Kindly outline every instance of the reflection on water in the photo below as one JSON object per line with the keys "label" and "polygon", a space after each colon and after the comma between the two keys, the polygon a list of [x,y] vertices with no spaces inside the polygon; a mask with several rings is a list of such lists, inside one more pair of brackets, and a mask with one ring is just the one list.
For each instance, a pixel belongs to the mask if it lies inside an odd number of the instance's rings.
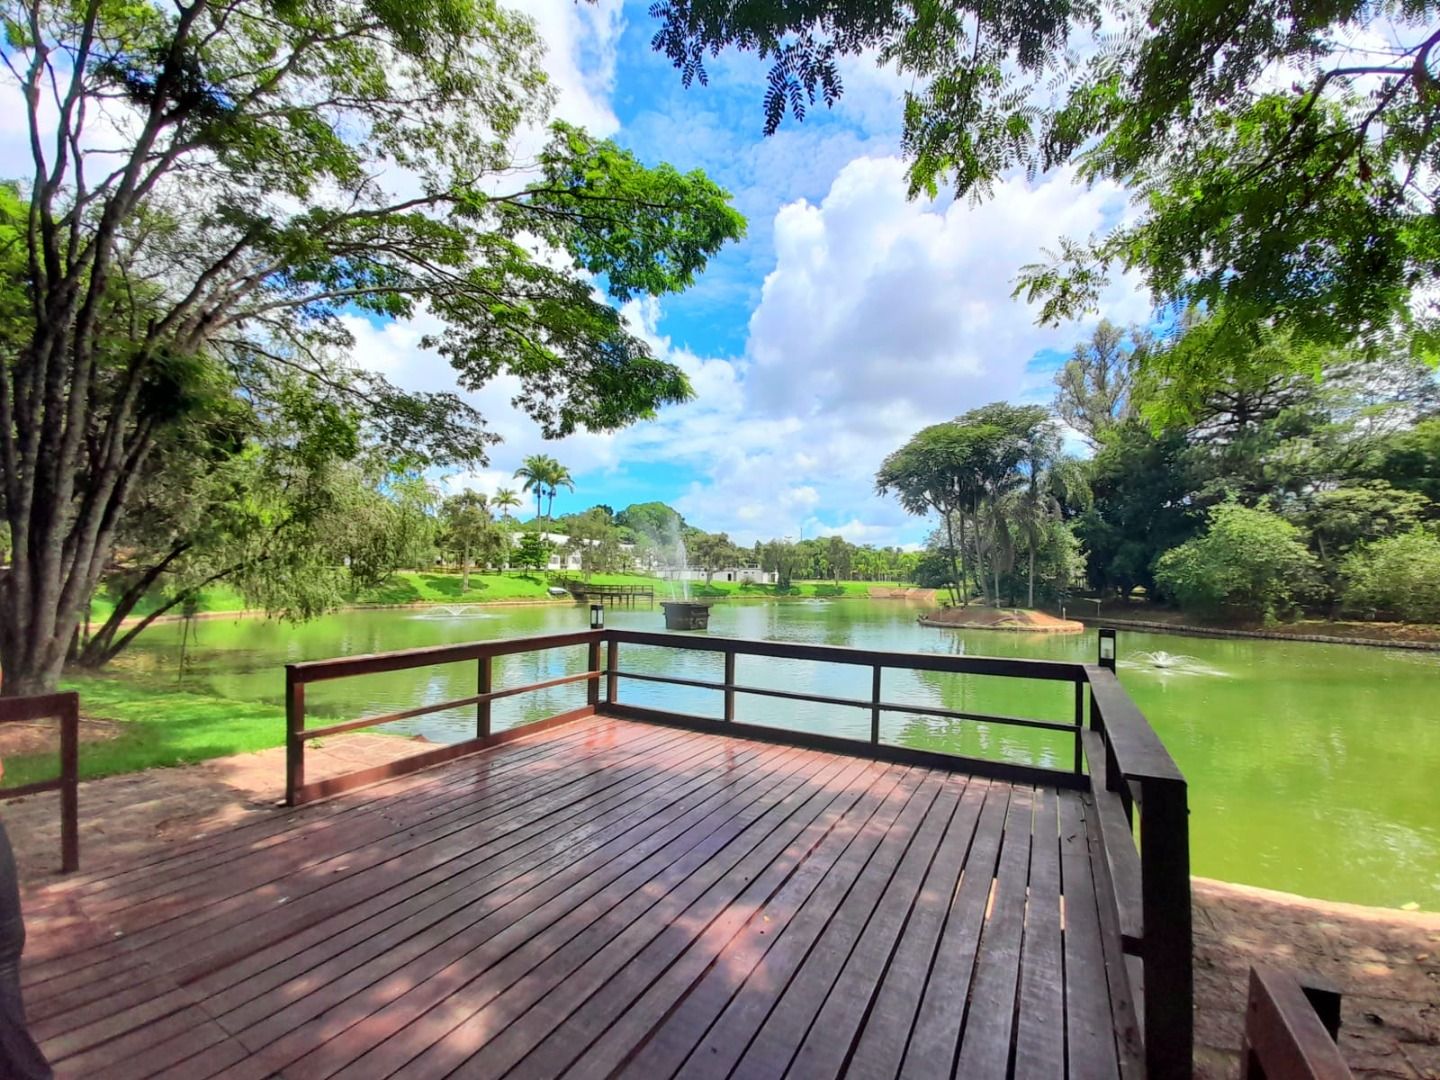
{"label": "reflection on water", "polygon": [[[1211,639],[1122,632],[1120,677],[1191,781],[1193,867],[1198,874],[1340,900],[1440,910],[1440,731],[1435,704],[1440,653],[1250,639]],[[564,605],[417,618],[414,610],[346,612],[299,625],[259,619],[205,620],[187,654],[187,683],[232,698],[281,703],[285,662],[578,628],[587,624],[586,608]],[[931,629],[914,624],[915,608],[900,602],[837,600],[823,603],[725,602],[712,608],[711,631],[718,635],[946,654],[1028,656],[1092,662],[1096,646],[1093,634],[1043,635]],[[739,719],[863,738],[869,735],[870,668],[740,657],[736,673],[742,685],[811,692],[865,703],[854,707],[795,703],[747,694],[736,699]],[[886,669],[881,698],[888,704],[1067,721],[1074,717],[1070,685]],[[994,724],[890,711],[881,714],[886,741],[1065,768],[1073,763],[1073,737]],[[477,668],[469,663],[313,685],[307,692],[307,711],[344,720],[473,694]],[[718,655],[624,646],[621,669],[720,681],[724,668]],[[583,670],[586,650],[577,647],[496,660],[496,687],[535,682]],[[622,700],[717,717],[722,713],[720,692],[623,681]],[[573,684],[495,702],[496,728],[574,708],[584,700],[583,684]],[[144,635],[130,664],[173,680],[180,639],[176,626],[157,626]],[[452,742],[474,733],[473,707],[392,727]],[[611,626],[660,630],[660,611],[608,610]],[[1139,654],[1179,658],[1165,667],[1144,661]]]}

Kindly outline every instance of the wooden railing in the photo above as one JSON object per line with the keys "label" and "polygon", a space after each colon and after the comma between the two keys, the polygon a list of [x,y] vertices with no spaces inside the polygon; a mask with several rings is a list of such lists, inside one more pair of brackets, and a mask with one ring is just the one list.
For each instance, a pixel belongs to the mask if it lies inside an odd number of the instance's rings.
{"label": "wooden railing", "polygon": [[[286,803],[293,806],[463,756],[527,734],[593,714],[598,700],[599,660],[604,631],[580,632],[468,643],[288,664],[286,668],[287,768]],[[476,693],[465,697],[384,714],[373,715],[316,728],[305,725],[305,686],[316,682],[469,661],[476,663]],[[475,709],[475,737],[345,775],[307,783],[305,776],[305,746],[315,739],[474,705]],[[588,681],[586,706],[496,734],[490,729],[493,701],[580,681]],[[527,685],[497,689],[493,685],[493,662],[496,657],[575,646],[588,645],[588,670]]]}
{"label": "wooden railing", "polygon": [[[601,629],[287,665],[288,801],[293,805],[457,757],[603,710],[609,715],[1017,781],[1090,792],[1096,813],[1089,841],[1110,902],[1102,914],[1112,986],[1123,983],[1133,1004],[1138,1031],[1121,1033],[1153,1078],[1191,1076],[1193,986],[1187,797],[1184,777],[1114,675],[1113,634],[1108,659],[1096,665],[1060,661],[906,653],[843,647],[615,629]],[[316,728],[305,728],[305,685],[318,681],[474,660],[477,692],[462,698]],[[304,747],[316,738],[473,705],[477,708],[475,737],[343,777],[305,783]],[[885,671],[919,671],[1072,684],[1074,718],[1067,722],[957,710],[886,699]],[[1073,744],[1073,769],[1060,769],[983,759],[885,742],[880,728],[882,713],[921,715],[1059,733]],[[737,680],[737,659],[743,656],[844,665],[871,670],[870,695],[859,698],[743,684]],[[738,695],[868,710],[870,735],[864,739],[738,721],[735,714]],[[497,733],[491,731],[490,705],[494,700],[576,682],[588,684],[585,706]],[[498,689],[493,686],[493,658],[581,645],[588,646],[586,670],[531,684]],[[622,668],[626,645],[719,654],[724,673],[718,681]],[[713,691],[721,696],[720,718],[709,718],[628,703],[620,695],[623,680]]]}
{"label": "wooden railing", "polygon": [[1241,1056],[1241,1080],[1349,1080],[1353,1076],[1338,1048],[1341,1007],[1340,991],[1312,977],[1299,977],[1287,971],[1252,967]]}
{"label": "wooden railing", "polygon": [[78,806],[78,764],[79,718],[78,694],[72,692],[26,697],[0,698],[0,724],[58,719],[60,740],[59,775],[54,779],[0,788],[0,800],[54,791],[60,794],[62,872],[70,873],[79,868]]}
{"label": "wooden railing", "polygon": [[1170,754],[1121,686],[1115,671],[1114,631],[1102,633],[1102,661],[1084,668],[1090,691],[1090,729],[1084,737],[1104,868],[1108,868],[1113,909],[1103,913],[1117,924],[1141,1027],[1148,1076],[1189,1077],[1192,1071],[1193,1025],[1193,967],[1187,783]]}
{"label": "wooden railing", "polygon": [[[944,767],[1002,779],[1074,788],[1085,787],[1082,750],[1085,670],[1082,665],[1054,661],[909,653],[747,639],[622,630],[608,631],[605,710],[616,716],[653,720],[746,737],[784,741],[837,752]],[[884,671],[892,669],[1073,683],[1075,688],[1073,720],[1066,722],[997,715],[888,700],[884,696]],[[1073,744],[1073,769],[1065,770],[980,759],[945,752],[920,750],[883,741],[880,719],[885,712],[971,721],[1063,733]],[[861,667],[871,671],[871,694],[866,698],[853,698],[741,684],[736,679],[737,659],[740,655]],[[865,740],[735,721],[737,694],[868,710],[870,718],[869,738]],[[720,681],[677,677],[621,669],[622,643],[722,655],[724,676]],[[723,694],[722,718],[717,720],[627,704],[620,700],[619,682],[624,679],[708,690]]]}

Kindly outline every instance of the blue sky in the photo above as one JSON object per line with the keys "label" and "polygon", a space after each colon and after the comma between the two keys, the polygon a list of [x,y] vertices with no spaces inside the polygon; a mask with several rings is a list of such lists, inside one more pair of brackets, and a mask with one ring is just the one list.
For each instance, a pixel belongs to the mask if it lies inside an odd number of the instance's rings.
{"label": "blue sky", "polygon": [[[842,62],[847,94],[833,111],[817,105],[803,124],[789,120],[769,139],[761,135],[765,64],[751,55],[723,55],[709,64],[710,85],[683,89],[678,72],[649,46],[655,27],[644,0],[512,0],[534,18],[548,47],[546,66],[557,93],[556,115],[629,147],[644,161],[704,170],[729,190],[750,224],[747,238],[722,252],[688,293],[626,306],[625,315],[657,354],[685,368],[697,398],[619,433],[581,433],[551,444],[510,403],[516,385],[503,377],[471,397],[503,439],[487,468],[443,480],[447,487],[496,491],[528,453],[549,452],[571,467],[578,489],[558,499],[557,511],[658,499],[675,505],[693,524],[745,543],[777,536],[841,534],[854,542],[916,544],[929,527],[873,493],[873,475],[882,458],[919,428],[996,399],[1049,401],[1052,368],[1091,325],[1038,329],[1030,309],[1009,297],[1017,271],[1065,235],[1083,237],[1117,220],[1128,207],[1123,191],[1075,186],[1068,175],[1006,178],[984,204],[907,201],[898,141],[902,81],[862,58]],[[443,360],[419,346],[435,321],[423,315],[403,323],[349,319],[356,362],[415,389],[454,389],[453,374]],[[1121,282],[1104,297],[1105,315],[1121,323],[1147,319],[1149,307],[1131,282]],[[23,149],[22,109],[0,110],[0,148]]]}

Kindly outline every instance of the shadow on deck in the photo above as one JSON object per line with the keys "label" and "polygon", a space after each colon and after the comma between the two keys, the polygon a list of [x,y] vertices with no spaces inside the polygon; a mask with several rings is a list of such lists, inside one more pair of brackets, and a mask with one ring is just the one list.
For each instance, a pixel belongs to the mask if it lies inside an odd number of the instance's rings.
{"label": "shadow on deck", "polygon": [[[382,779],[309,807],[278,812],[145,862],[94,872],[31,893],[24,986],[33,1029],[60,1075],[121,1077],[762,1076],[1167,1076],[1188,1074],[1190,1045],[1157,1047],[1144,1023],[1146,970],[1184,930],[1183,985],[1157,967],[1150,988],[1180,989],[1190,1038],[1188,866],[1183,910],[1164,928],[1142,910],[1170,880],[1119,834],[1135,790],[1124,772],[1111,791],[1105,758],[1128,752],[1115,733],[1136,720],[1110,672],[1025,669],[1024,676],[1089,681],[1091,726],[1075,732],[1099,766],[1077,773],[975,763],[861,741],[841,754],[831,740],[718,721],[641,714],[617,701],[618,641],[666,637],[602,632],[470,646],[472,658],[585,644],[590,704],[575,715],[477,738],[465,757]],[[304,744],[303,687],[307,681],[402,666],[392,658],[363,657],[291,668],[292,746]],[[681,637],[674,647],[740,651],[820,648]],[[1026,662],[905,656],[904,664],[1016,665]],[[598,642],[610,639],[606,703],[599,702]],[[305,797],[303,761],[291,761],[292,797]],[[481,671],[479,706],[501,697]],[[898,654],[867,654],[866,664],[900,666]],[[729,659],[724,694],[739,693]],[[1132,739],[1137,758],[1159,746]]]}

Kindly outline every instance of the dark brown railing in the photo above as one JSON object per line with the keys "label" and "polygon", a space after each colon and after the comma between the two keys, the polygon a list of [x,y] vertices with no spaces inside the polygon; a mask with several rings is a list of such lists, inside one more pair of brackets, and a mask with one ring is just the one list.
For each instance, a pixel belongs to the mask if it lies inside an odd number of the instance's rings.
{"label": "dark brown railing", "polygon": [[79,866],[78,805],[78,763],[79,717],[78,695],[72,692],[26,697],[0,698],[0,724],[58,719],[60,736],[59,775],[54,779],[0,788],[0,800],[56,791],[60,793],[62,872],[74,872]]}
{"label": "dark brown railing", "polygon": [[[1143,1058],[1150,1077],[1189,1077],[1193,1042],[1191,928],[1187,795],[1184,777],[1115,676],[1113,631],[1103,662],[1093,665],[1059,661],[924,654],[630,630],[601,629],[292,664],[287,666],[287,801],[293,805],[445,761],[605,710],[608,715],[894,761],[1090,792],[1096,809],[1090,843],[1112,904],[1101,911],[1108,964],[1135,1014],[1136,1029],[1119,1033],[1131,1058]],[[474,660],[477,692],[462,698],[316,728],[305,728],[305,685],[324,680]],[[1068,683],[1074,687],[1073,721],[1065,722],[990,714],[885,700],[884,673],[891,669]],[[305,783],[304,747],[316,738],[473,705],[477,708],[475,737],[341,777]],[[1059,769],[990,760],[887,743],[881,737],[880,716],[888,711],[1057,732],[1074,741],[1074,768]],[[739,684],[736,659],[742,655],[870,668],[872,692],[864,699]],[[737,694],[869,710],[869,738],[861,739],[736,721]],[[491,732],[490,707],[494,700],[576,682],[588,684],[585,706],[497,733]],[[498,689],[493,684],[494,657],[587,645],[587,670],[535,683]],[[626,703],[620,697],[621,680],[712,690],[723,696],[721,718],[709,718]],[[720,681],[622,669],[623,645],[719,654],[724,663]]]}
{"label": "dark brown railing", "polygon": [[1252,967],[1241,1057],[1241,1080],[1350,1080],[1352,1075],[1337,1046],[1341,1015],[1341,992],[1313,977],[1299,977],[1287,971]]}

